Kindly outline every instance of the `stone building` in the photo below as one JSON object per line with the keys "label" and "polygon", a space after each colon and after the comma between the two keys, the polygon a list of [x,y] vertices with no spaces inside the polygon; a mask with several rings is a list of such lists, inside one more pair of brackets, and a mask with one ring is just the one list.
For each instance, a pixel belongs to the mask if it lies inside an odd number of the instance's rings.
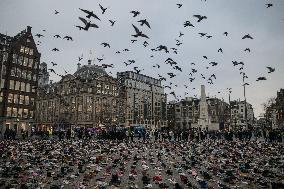
{"label": "stone building", "polygon": [[1,75],[0,73],[1,83],[0,101],[1,127],[2,133],[8,128],[18,131],[22,130],[29,130],[34,123],[34,118],[35,104],[39,65],[41,55],[38,50],[34,41],[30,25],[27,28],[16,35],[17,36],[11,37],[0,33],[0,64]]}
{"label": "stone building", "polygon": [[86,127],[107,127],[115,125],[118,125],[118,114],[119,104],[117,80],[111,76],[108,75],[102,67],[91,64],[90,60],[87,65],[81,66],[73,75],[69,74],[65,76],[58,82],[49,84],[39,88],[37,104],[36,119],[39,129],[46,129],[51,127],[55,128]]}
{"label": "stone building", "polygon": [[167,105],[167,115],[168,125],[169,129],[178,130],[184,129],[191,128],[193,124],[198,122],[199,114],[199,107],[198,105],[200,100],[195,98],[189,97],[187,97],[178,102],[176,101],[170,101]]}
{"label": "stone building", "polygon": [[[252,105],[250,103],[243,101],[232,101],[230,102],[231,110],[231,124],[232,128],[239,129],[249,128],[253,126],[255,120],[254,117],[254,113]],[[245,109],[247,109],[247,115],[246,117],[246,113]]]}
{"label": "stone building", "polygon": [[120,92],[120,107],[121,107],[119,119],[120,125],[126,127],[133,125],[141,124],[151,129],[165,127],[166,125],[166,94],[164,93],[164,89],[161,85],[161,81],[160,80],[131,71],[127,71],[125,72],[121,72],[117,74],[117,78],[119,82]]}

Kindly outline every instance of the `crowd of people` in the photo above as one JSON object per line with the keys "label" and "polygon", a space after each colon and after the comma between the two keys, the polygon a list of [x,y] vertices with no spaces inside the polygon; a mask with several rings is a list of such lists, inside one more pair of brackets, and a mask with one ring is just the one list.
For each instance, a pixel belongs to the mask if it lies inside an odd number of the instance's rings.
{"label": "crowd of people", "polygon": [[279,130],[258,133],[247,131],[230,132],[193,130],[183,131],[155,131],[151,132],[124,130],[101,131],[96,133],[83,129],[74,131],[70,130],[51,133],[42,132],[28,138],[17,140],[11,138],[0,141],[0,188],[49,188],[53,189],[62,188],[121,188],[125,189],[144,188],[172,188],[176,189],[189,188],[284,188],[284,144],[281,140],[283,132]]}

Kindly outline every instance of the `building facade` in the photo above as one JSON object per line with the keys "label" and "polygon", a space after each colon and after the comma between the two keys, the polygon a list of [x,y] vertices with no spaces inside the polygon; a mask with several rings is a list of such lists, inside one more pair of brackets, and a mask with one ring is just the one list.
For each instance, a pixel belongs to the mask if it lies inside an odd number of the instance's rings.
{"label": "building facade", "polygon": [[284,89],[279,89],[281,90],[277,91],[277,95],[274,102],[269,105],[266,109],[265,116],[266,122],[266,126],[273,128],[284,128]]}
{"label": "building facade", "polygon": [[167,105],[167,115],[168,125],[169,129],[175,130],[179,130],[191,128],[193,124],[198,122],[199,116],[199,102],[200,100],[195,98],[189,97],[187,97],[178,102],[176,101],[170,101]]}
{"label": "building facade", "polygon": [[48,129],[52,127],[53,129],[60,128],[89,127],[109,127],[114,125],[118,125],[118,114],[119,104],[117,80],[107,74],[103,68],[99,66],[91,64],[90,60],[88,64],[78,68],[78,69],[73,75],[69,74],[63,77],[59,82],[51,83],[40,88],[39,89],[37,104],[36,119],[39,129],[42,130]]}
{"label": "building facade", "polygon": [[[249,128],[253,126],[254,124],[255,119],[254,118],[254,113],[252,105],[250,103],[243,101],[232,101],[230,102],[231,108],[231,124],[232,128],[239,129]],[[247,109],[247,117],[246,114],[246,110],[244,109]]]}
{"label": "building facade", "polygon": [[166,119],[166,94],[164,93],[164,89],[161,85],[161,81],[160,80],[131,71],[117,73],[117,78],[119,83],[120,91],[120,108],[121,106],[119,120],[121,126],[127,127],[133,125],[141,124],[151,129],[159,128],[167,126]]}
{"label": "building facade", "polygon": [[39,64],[41,55],[38,51],[32,35],[31,29],[28,25],[27,29],[12,37],[6,35],[0,34],[0,48],[1,76],[0,74],[1,82],[0,104],[1,126],[2,134],[6,128],[12,129],[18,132],[21,130],[29,130],[34,123],[35,102],[38,82],[38,76]]}

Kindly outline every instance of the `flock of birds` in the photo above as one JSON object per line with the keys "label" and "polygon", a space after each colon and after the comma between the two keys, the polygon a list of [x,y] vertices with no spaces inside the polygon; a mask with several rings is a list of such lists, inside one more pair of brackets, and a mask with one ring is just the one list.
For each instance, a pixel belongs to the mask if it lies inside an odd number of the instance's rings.
{"label": "flock of birds", "polygon": [[[132,24],[133,33],[130,37],[131,43],[139,43],[139,39],[143,40],[142,45],[150,50],[151,54],[150,58],[154,58],[156,53],[164,53],[169,56],[163,63],[156,63],[151,67],[158,69],[160,69],[166,65],[170,65],[170,71],[165,75],[158,73],[157,76],[160,80],[168,83],[163,86],[172,91],[168,94],[172,94],[175,99],[179,100],[183,96],[177,96],[175,93],[175,87],[182,86],[181,84],[176,84],[170,80],[180,74],[179,73],[191,70],[188,74],[190,83],[192,83],[199,77],[206,81],[209,85],[213,85],[217,79],[215,73],[210,73],[208,77],[203,73],[199,73],[200,71],[196,68],[196,64],[193,62],[190,63],[191,68],[184,68],[169,55],[172,53],[177,55],[183,43],[182,38],[187,33],[179,31],[175,43],[175,47],[169,47],[163,44],[149,48],[150,45],[150,35],[146,31],[151,30],[150,20],[146,19],[142,19],[142,13],[136,9],[129,12],[130,17],[136,18],[136,24]],[[101,17],[109,10],[100,4],[99,5],[101,12],[99,15],[93,11],[79,8],[82,14],[78,18],[81,24],[74,26],[80,31],[88,31],[92,29],[94,30],[100,27],[99,22],[102,22]],[[193,21],[185,20],[181,27],[185,28],[193,28],[198,27],[198,23],[203,22],[208,19],[206,15],[197,15],[193,15]],[[248,77],[244,71],[245,62],[239,61],[232,60],[232,66],[238,69],[243,79],[243,85],[250,85],[245,81]],[[137,73],[141,73],[145,69],[136,64],[136,60],[132,59],[128,59],[122,63],[127,67],[134,64],[133,70]],[[204,54],[203,59],[209,63],[205,68],[209,71],[210,68],[218,66],[218,62],[209,60],[209,58]],[[57,39],[63,39],[69,41],[73,41],[73,37],[66,35],[64,37],[56,33],[53,37]],[[213,36],[207,33],[199,32],[198,35],[202,38],[211,39]],[[251,34],[246,34],[240,39],[245,40],[252,40],[254,39]],[[102,42],[100,45],[104,48],[112,48],[110,43],[106,42]],[[115,64],[106,64],[102,63],[102,68],[114,68]],[[127,52],[132,49],[126,48],[122,50],[115,50],[115,54],[119,54],[123,52]],[[115,26],[117,21],[109,19],[108,20],[111,27]],[[268,80],[265,76],[256,77],[256,81]],[[275,68],[268,66],[267,67],[269,74],[274,72]],[[63,77],[64,75],[57,74],[53,68],[50,68],[49,71],[59,76]],[[80,63],[83,59],[83,55],[78,57],[79,63],[76,65],[82,65]],[[274,6],[270,2],[264,5],[268,8]],[[227,31],[223,32],[223,37],[228,37],[229,33]],[[251,49],[247,47],[242,51],[250,53]],[[217,52],[222,54],[224,52],[223,48],[219,48]],[[105,60],[104,56],[96,59],[100,62]],[[176,4],[177,8],[182,8],[183,4],[180,3]],[[35,34],[39,38],[45,37],[43,34]],[[59,11],[55,10],[54,15],[60,15]],[[61,51],[57,48],[54,48],[50,51]],[[51,62],[52,66],[57,66],[57,63]],[[190,85],[183,85],[187,89]],[[40,45],[41,41],[38,41],[38,45]],[[66,70],[64,74],[68,74]],[[189,93],[185,92],[185,96]],[[222,93],[219,90],[218,93]]]}

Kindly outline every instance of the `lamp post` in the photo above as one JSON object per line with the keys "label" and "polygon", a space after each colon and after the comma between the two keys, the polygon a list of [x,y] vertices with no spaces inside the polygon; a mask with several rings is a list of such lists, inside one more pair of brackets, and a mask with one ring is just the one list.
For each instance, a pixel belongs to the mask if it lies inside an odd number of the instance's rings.
{"label": "lamp post", "polygon": [[245,79],[249,77],[243,72],[242,73],[242,78],[243,84],[244,96],[245,110],[245,123],[246,129],[248,125],[247,120],[247,109],[246,94],[246,85],[250,85],[247,83],[245,83]]}

